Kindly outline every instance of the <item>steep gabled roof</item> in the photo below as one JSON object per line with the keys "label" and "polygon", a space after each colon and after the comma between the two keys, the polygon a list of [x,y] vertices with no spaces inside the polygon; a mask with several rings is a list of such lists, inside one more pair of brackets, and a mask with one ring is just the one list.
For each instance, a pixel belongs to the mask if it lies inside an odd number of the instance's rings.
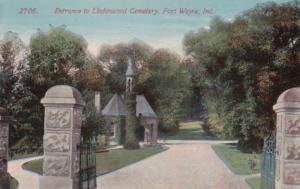
{"label": "steep gabled roof", "polygon": [[123,100],[120,95],[116,94],[115,94],[108,103],[102,111],[102,115],[109,116],[125,116],[125,104]]}
{"label": "steep gabled roof", "polygon": [[136,98],[136,103],[137,101],[136,108],[136,116],[139,116],[140,113],[143,117],[153,118],[157,118],[157,116],[144,96],[145,95],[137,95]]}
{"label": "steep gabled roof", "polygon": [[[123,99],[120,95],[115,94],[108,103],[102,111],[102,115],[109,116],[114,116],[116,117],[121,116],[125,116],[126,114],[126,110],[125,103]],[[157,118],[157,116],[144,96],[145,95],[137,95],[136,98],[136,114],[137,118],[140,114],[144,117],[149,118]]]}

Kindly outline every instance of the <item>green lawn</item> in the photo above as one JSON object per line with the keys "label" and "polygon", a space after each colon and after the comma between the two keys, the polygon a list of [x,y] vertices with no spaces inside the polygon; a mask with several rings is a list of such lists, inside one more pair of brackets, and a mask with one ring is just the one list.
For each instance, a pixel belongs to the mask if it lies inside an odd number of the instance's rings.
{"label": "green lawn", "polygon": [[15,178],[11,177],[10,184],[10,188],[13,189],[17,189],[18,187],[18,182]]}
{"label": "green lawn", "polygon": [[43,159],[37,159],[39,160],[34,160],[27,162],[22,165],[22,168],[36,173],[41,174],[42,174]]}
{"label": "green lawn", "polygon": [[135,150],[125,150],[127,149],[112,150],[106,153],[101,153],[97,154],[97,175],[102,175],[126,166],[127,165],[131,164],[144,159],[148,157],[163,151],[164,150],[160,147],[154,147],[150,148],[146,148]]}
{"label": "green lawn", "polygon": [[[231,170],[233,172],[236,174],[242,175],[259,173],[260,172],[261,154],[258,154],[244,153],[237,149],[237,145],[235,144],[219,144],[217,145],[213,145],[213,148],[216,153],[224,162]],[[254,159],[257,163],[256,167],[252,170],[250,169],[249,162],[250,159]]]}
{"label": "green lawn", "polygon": [[160,137],[160,139],[167,140],[218,140],[218,138],[213,136],[208,136],[204,131],[202,128],[202,126],[203,122],[199,121],[195,121],[191,122],[186,122],[180,123],[179,131],[176,134],[172,135],[163,135],[163,133]]}
{"label": "green lawn", "polygon": [[261,181],[260,177],[253,177],[255,178],[246,179],[246,182],[254,189],[260,189],[260,181]]}
{"label": "green lawn", "polygon": [[[102,175],[108,173],[126,166],[136,162],[163,151],[164,150],[160,147],[151,147],[147,148],[144,148],[136,150],[129,150],[123,149],[111,150],[108,152],[101,153],[97,153],[96,157],[97,171],[97,175]],[[22,167],[27,170],[29,170],[35,172],[39,174],[42,174],[42,167],[43,159],[38,159],[40,160],[36,160],[24,163]]]}

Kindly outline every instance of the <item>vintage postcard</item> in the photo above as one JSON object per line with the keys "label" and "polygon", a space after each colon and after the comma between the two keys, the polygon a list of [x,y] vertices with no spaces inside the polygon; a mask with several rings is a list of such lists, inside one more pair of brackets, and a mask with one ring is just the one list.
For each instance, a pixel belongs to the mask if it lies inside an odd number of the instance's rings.
{"label": "vintage postcard", "polygon": [[300,0],[96,0],[0,0],[0,189],[293,189],[300,188]]}

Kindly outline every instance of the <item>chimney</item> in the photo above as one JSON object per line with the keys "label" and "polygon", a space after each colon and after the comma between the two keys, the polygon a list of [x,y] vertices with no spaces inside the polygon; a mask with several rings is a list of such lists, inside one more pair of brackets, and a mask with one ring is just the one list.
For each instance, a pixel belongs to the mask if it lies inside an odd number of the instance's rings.
{"label": "chimney", "polygon": [[101,110],[102,112],[101,107],[101,98],[100,91],[95,91],[95,106],[96,112],[97,114],[101,114]]}

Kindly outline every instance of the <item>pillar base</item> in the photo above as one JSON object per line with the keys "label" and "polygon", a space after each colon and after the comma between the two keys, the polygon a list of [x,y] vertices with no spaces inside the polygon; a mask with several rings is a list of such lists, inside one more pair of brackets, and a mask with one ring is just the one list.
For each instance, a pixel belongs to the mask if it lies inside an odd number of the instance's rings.
{"label": "pillar base", "polygon": [[0,178],[0,189],[10,189],[10,175],[8,174],[4,175],[1,175]]}
{"label": "pillar base", "polygon": [[70,178],[66,177],[47,176],[41,176],[39,182],[40,189],[79,189],[79,182],[77,182],[74,180]]}

